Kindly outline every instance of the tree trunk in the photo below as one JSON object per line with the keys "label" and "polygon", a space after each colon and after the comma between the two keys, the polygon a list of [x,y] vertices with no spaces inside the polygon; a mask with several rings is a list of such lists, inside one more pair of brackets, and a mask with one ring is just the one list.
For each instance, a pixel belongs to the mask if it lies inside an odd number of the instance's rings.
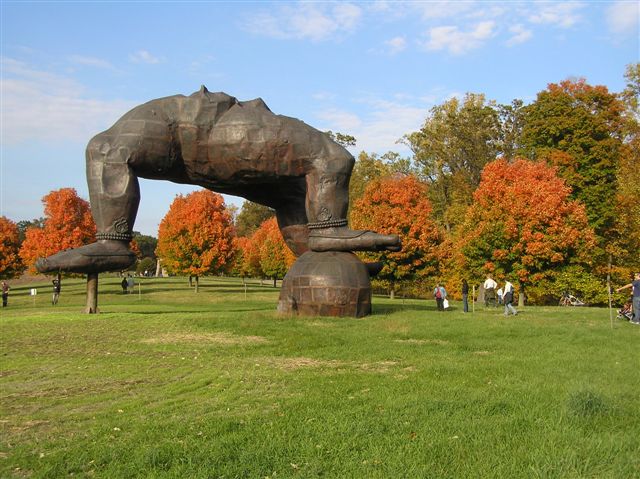
{"label": "tree trunk", "polygon": [[520,307],[524,307],[525,303],[525,288],[523,283],[519,283],[519,291],[518,306]]}
{"label": "tree trunk", "polygon": [[96,314],[98,311],[98,273],[91,273],[87,275],[87,301],[86,306],[85,313],[90,314]]}
{"label": "tree trunk", "polygon": [[390,287],[389,296],[392,301],[393,300],[395,299],[395,291],[393,287],[391,289]]}
{"label": "tree trunk", "polygon": [[273,279],[273,287],[276,288],[277,286],[276,281],[277,283],[277,277],[274,276]]}
{"label": "tree trunk", "polygon": [[155,276],[158,277],[160,277],[162,273],[161,265],[161,261],[159,257],[157,260],[157,262]]}
{"label": "tree trunk", "polygon": [[198,293],[199,281],[199,276],[196,275],[195,278],[195,292]]}

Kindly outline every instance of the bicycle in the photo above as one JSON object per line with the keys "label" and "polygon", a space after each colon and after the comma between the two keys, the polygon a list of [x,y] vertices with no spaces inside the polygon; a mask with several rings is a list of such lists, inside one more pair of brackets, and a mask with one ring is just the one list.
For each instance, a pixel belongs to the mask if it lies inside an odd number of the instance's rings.
{"label": "bicycle", "polygon": [[562,296],[559,301],[559,306],[584,306],[587,304],[578,298],[577,297],[565,292]]}

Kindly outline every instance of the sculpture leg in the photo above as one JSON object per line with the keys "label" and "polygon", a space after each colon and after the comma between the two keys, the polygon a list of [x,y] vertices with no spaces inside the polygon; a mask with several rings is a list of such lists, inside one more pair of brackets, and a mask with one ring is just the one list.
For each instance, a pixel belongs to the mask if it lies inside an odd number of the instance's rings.
{"label": "sculpture leg", "polygon": [[329,152],[336,154],[330,159],[315,160],[315,167],[306,177],[307,184],[306,203],[306,209],[309,222],[309,249],[316,251],[356,251],[360,250],[375,251],[385,250],[398,251],[402,248],[398,235],[383,235],[370,231],[352,230],[347,227],[347,218],[349,187],[349,182],[354,160],[346,151],[340,152],[337,146]]}
{"label": "sculpture leg", "polygon": [[46,258],[39,259],[36,263],[36,268],[43,273],[61,271],[90,274],[108,271],[121,271],[130,266],[135,260],[135,255],[129,248],[140,196],[137,177],[127,162],[130,150],[117,141],[110,142],[110,137],[99,135],[89,143],[87,150],[87,176],[92,212],[97,228],[96,243],[61,252]]}

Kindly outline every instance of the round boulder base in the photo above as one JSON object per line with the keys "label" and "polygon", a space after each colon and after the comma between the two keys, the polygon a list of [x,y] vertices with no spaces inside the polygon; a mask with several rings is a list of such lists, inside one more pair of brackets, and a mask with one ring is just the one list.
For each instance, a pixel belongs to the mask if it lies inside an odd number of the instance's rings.
{"label": "round boulder base", "polygon": [[278,304],[278,311],[282,313],[309,316],[362,317],[371,313],[371,287],[368,270],[365,265],[355,254],[348,252],[318,252],[308,251],[298,258],[284,278]]}

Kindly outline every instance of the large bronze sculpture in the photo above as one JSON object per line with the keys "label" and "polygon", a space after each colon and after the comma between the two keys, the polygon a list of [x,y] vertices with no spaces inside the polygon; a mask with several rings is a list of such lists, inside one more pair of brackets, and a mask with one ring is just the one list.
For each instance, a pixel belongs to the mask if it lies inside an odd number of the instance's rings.
{"label": "large bronze sculpture", "polygon": [[[86,152],[86,167],[92,213],[98,230],[96,242],[76,249],[64,251],[37,262],[36,267],[41,272],[65,271],[95,275],[100,272],[124,270],[136,259],[129,246],[140,197],[138,177],[198,185],[214,191],[242,197],[275,209],[279,227],[288,246],[298,256],[308,251],[315,256],[314,262],[322,261],[322,252],[347,252],[361,250],[400,250],[399,236],[352,230],[347,226],[348,186],[354,160],[351,154],[323,133],[296,119],[272,113],[261,99],[243,102],[224,93],[213,93],[204,87],[189,96],[179,95],[153,100],[129,111],[109,129],[90,140]],[[300,311],[301,298],[281,296],[280,307],[282,311]]]}

